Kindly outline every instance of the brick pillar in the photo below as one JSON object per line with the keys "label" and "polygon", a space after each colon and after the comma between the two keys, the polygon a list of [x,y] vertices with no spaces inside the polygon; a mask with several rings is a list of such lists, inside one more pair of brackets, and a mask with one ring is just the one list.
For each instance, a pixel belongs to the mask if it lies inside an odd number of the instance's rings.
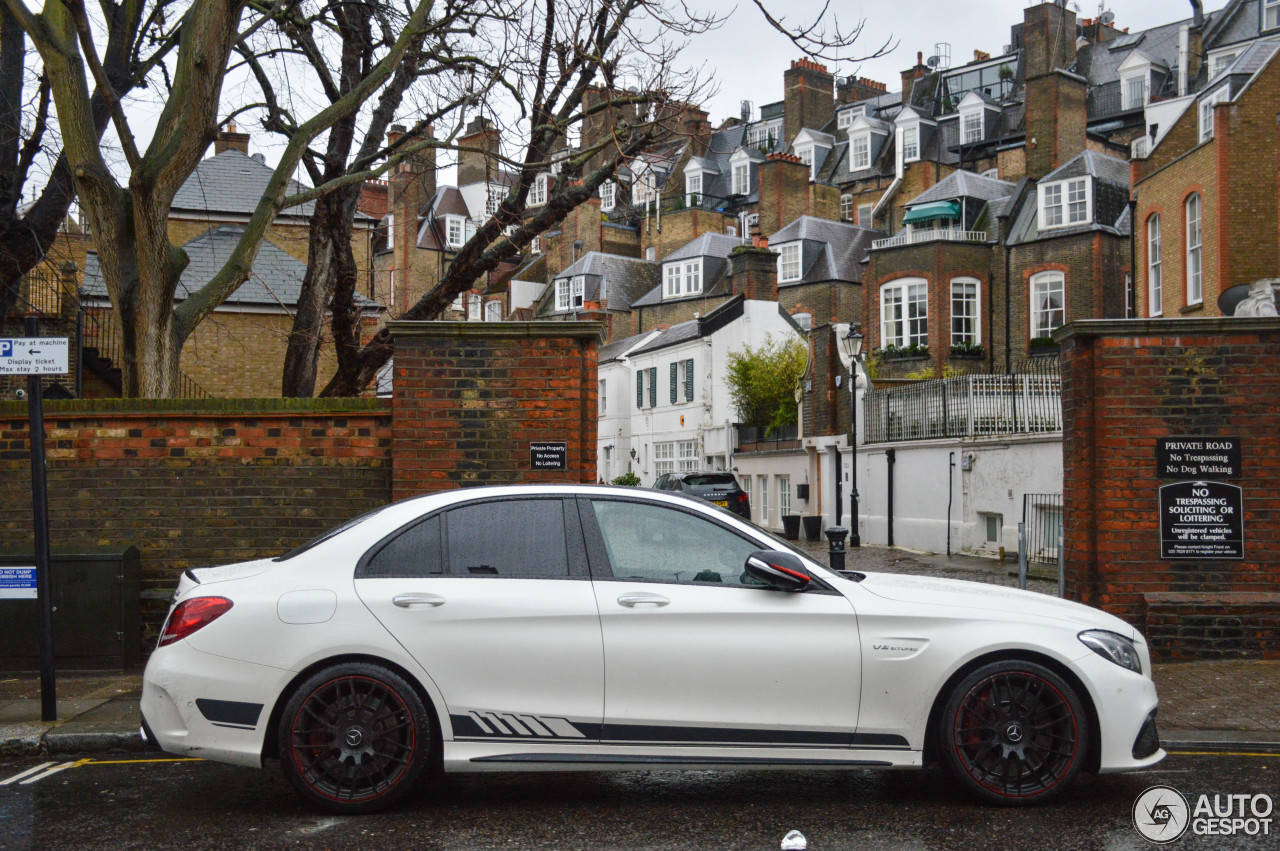
{"label": "brick pillar", "polygon": [[768,248],[767,241],[762,237],[757,237],[755,244],[739,246],[730,253],[732,293],[740,294],[749,300],[778,301],[777,282],[777,259],[779,255]]}
{"label": "brick pillar", "polygon": [[[597,351],[605,329],[597,322],[506,322],[496,323],[395,321],[387,325],[395,337],[394,385],[392,407],[392,499],[401,499],[425,492],[471,486],[535,482],[596,482],[597,388]],[[567,470],[535,470],[531,468],[530,444],[565,443]]]}

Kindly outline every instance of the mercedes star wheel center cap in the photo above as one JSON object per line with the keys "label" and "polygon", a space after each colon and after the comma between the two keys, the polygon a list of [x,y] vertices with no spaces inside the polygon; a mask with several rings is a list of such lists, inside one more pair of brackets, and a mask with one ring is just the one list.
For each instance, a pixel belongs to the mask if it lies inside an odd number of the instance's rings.
{"label": "mercedes star wheel center cap", "polygon": [[346,743],[348,746],[353,748],[357,747],[362,743],[363,735],[359,729],[353,728],[348,730],[345,737]]}
{"label": "mercedes star wheel center cap", "polygon": [[1011,743],[1019,743],[1023,737],[1023,730],[1020,724],[1013,723],[1009,725],[1006,730],[1006,736]]}

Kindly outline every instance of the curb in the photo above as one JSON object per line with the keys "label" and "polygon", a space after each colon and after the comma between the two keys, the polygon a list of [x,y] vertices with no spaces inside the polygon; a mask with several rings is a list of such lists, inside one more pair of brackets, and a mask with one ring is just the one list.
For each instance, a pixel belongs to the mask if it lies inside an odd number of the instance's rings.
{"label": "curb", "polygon": [[1161,737],[1161,746],[1168,750],[1215,752],[1247,751],[1280,754],[1280,733],[1265,731],[1248,731],[1180,729],[1162,732]]}

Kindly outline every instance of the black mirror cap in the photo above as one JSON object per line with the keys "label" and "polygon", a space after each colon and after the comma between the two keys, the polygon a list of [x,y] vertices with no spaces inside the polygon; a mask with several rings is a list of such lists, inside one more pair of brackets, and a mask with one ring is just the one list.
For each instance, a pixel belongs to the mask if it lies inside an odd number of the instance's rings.
{"label": "black mirror cap", "polygon": [[811,582],[811,577],[800,559],[793,554],[779,551],[762,550],[753,553],[746,558],[744,569],[748,575],[776,589],[797,592],[806,590]]}

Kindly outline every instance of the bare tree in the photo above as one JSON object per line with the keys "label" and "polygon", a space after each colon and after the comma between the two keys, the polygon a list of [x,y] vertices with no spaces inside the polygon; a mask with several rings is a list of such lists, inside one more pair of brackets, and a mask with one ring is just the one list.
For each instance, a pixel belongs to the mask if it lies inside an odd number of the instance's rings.
{"label": "bare tree", "polygon": [[[563,221],[573,209],[597,195],[599,188],[648,148],[683,131],[678,120],[685,107],[709,93],[709,81],[682,67],[678,56],[686,37],[717,27],[722,17],[692,13],[686,3],[660,0],[525,0],[506,23],[505,40],[511,51],[492,90],[489,114],[502,115],[499,95],[506,97],[518,116],[516,128],[524,146],[519,156],[496,159],[514,173],[508,193],[492,216],[463,245],[436,286],[402,314],[403,319],[434,319],[461,293],[471,288],[478,279],[519,254],[535,237]],[[340,357],[338,371],[321,393],[325,396],[359,395],[393,355],[393,337],[384,327],[352,357]],[[813,23],[790,29],[784,19],[771,15],[760,0],[754,0],[767,21],[812,56],[851,45],[861,31],[861,24],[846,35],[834,21],[830,32]],[[530,209],[527,200],[534,181],[547,172],[571,132],[599,119],[609,130],[600,136],[583,134],[582,144],[569,152],[548,192],[546,204]],[[586,97],[592,89],[602,89],[609,94],[603,100]]]}

